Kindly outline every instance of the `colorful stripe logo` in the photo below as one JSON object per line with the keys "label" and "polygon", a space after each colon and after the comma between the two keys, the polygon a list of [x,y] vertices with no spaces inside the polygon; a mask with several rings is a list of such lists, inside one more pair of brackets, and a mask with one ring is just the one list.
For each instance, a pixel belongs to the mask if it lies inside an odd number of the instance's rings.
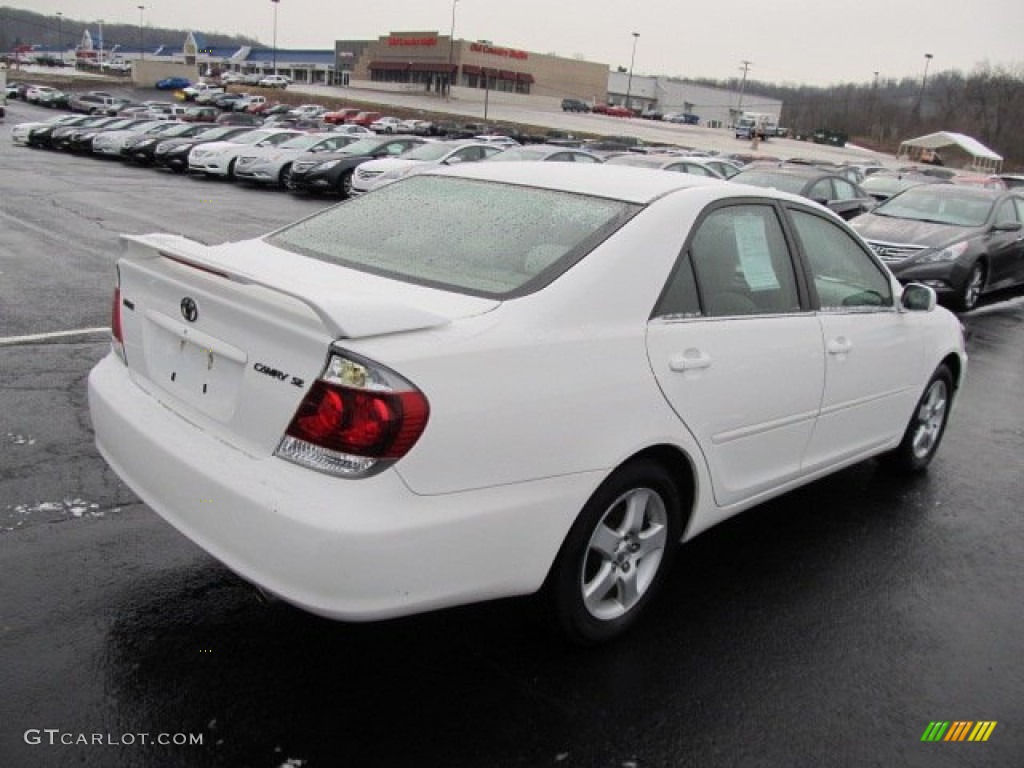
{"label": "colorful stripe logo", "polygon": [[961,742],[965,741],[978,742],[983,742],[988,740],[996,725],[997,721],[931,721],[921,737],[921,742]]}

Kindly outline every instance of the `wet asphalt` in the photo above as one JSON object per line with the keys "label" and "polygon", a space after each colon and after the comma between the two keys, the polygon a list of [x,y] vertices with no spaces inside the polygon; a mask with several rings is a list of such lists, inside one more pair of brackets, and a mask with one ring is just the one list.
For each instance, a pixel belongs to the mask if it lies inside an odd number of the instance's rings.
{"label": "wet asphalt", "polygon": [[[588,651],[565,646],[549,629],[534,599],[515,599],[371,625],[331,623],[261,596],[153,514],[107,469],[93,445],[85,392],[85,377],[109,346],[103,333],[0,345],[0,767],[96,766],[238,767],[405,766],[412,768],[726,766],[1024,766],[1024,364],[1024,295],[997,296],[963,319],[970,331],[970,373],[931,471],[908,482],[867,462],[745,513],[685,545],[661,597],[635,631],[613,645]],[[118,232],[174,231],[212,242],[258,235],[329,202],[11,146],[9,126],[43,111],[15,104],[0,130],[0,338],[107,326]],[[931,721],[997,721],[986,743],[922,743],[921,736]]]}

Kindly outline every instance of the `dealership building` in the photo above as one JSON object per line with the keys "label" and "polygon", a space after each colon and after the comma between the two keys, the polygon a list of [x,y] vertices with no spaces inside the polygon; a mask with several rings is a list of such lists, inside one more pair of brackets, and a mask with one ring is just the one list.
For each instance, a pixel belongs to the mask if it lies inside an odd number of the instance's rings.
{"label": "dealership building", "polygon": [[605,100],[608,84],[609,65],[532,52],[483,41],[457,40],[434,31],[404,31],[390,33],[371,41],[339,40],[335,47],[337,79],[342,85],[352,81],[367,81],[373,83],[407,84],[414,89],[442,93],[451,86],[550,97],[572,97],[594,102]]}

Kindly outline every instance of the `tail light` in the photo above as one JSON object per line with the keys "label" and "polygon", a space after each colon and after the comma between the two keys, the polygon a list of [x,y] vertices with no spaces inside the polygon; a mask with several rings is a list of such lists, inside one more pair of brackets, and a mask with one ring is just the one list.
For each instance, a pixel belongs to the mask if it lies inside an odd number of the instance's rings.
{"label": "tail light", "polygon": [[310,388],[296,412],[276,452],[279,457],[318,471],[340,476],[359,477],[378,472],[407,454],[424,431],[429,415],[429,405],[423,393],[408,381],[393,371],[373,362],[346,352],[332,353],[324,373]]}
{"label": "tail light", "polygon": [[111,341],[112,351],[119,357],[122,362],[126,362],[126,357],[125,353],[121,319],[122,302],[118,275],[118,281],[114,289],[111,312],[111,332],[112,336]]}

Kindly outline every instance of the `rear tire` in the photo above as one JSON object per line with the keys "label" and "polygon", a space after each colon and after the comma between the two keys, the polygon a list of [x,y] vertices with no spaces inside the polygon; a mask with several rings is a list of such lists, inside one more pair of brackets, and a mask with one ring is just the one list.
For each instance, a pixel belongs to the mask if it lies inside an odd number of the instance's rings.
{"label": "rear tire", "polygon": [[547,587],[555,618],[568,639],[582,645],[593,645],[611,640],[630,628],[658,590],[670,565],[681,534],[681,505],[678,491],[669,474],[661,465],[649,460],[638,460],[623,466],[606,479],[585,505],[565,540],[550,574]]}
{"label": "rear tire", "polygon": [[912,474],[924,471],[932,460],[941,442],[948,420],[953,393],[953,377],[947,365],[940,365],[930,380],[915,408],[900,444],[896,449],[880,457],[884,465],[901,473]]}

